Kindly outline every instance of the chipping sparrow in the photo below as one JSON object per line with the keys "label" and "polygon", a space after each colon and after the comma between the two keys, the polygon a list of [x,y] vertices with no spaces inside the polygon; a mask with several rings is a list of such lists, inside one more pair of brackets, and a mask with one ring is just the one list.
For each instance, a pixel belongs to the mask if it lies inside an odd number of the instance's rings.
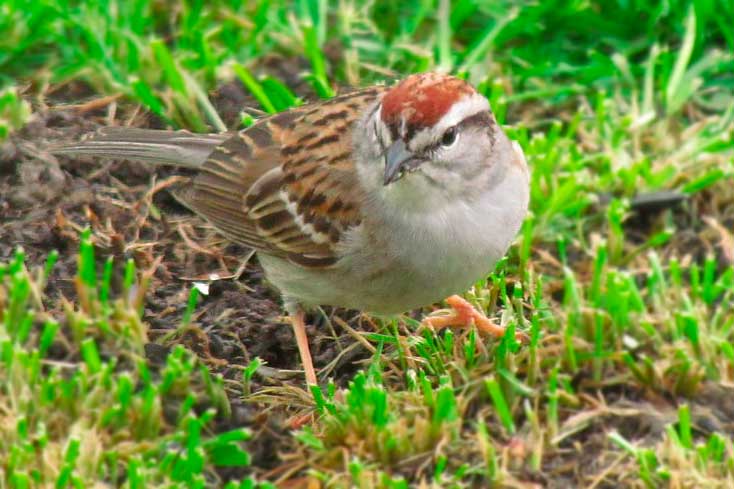
{"label": "chipping sparrow", "polygon": [[[57,153],[97,155],[193,168],[199,172],[175,194],[179,200],[209,221],[227,238],[255,249],[269,280],[283,293],[286,307],[291,316],[308,383],[317,383],[305,332],[303,307],[331,305],[390,315],[425,306],[467,289],[503,256],[517,232],[526,213],[529,193],[528,170],[521,148],[508,139],[492,115],[488,101],[463,80],[442,74],[428,73],[410,76],[391,88],[375,86],[262,119],[250,127],[234,134],[199,135],[181,132],[118,128],[101,129],[93,137],[59,149]],[[429,318],[428,322],[438,327],[476,322],[480,329],[499,336],[504,331],[455,295],[447,301],[456,311],[455,315]]]}

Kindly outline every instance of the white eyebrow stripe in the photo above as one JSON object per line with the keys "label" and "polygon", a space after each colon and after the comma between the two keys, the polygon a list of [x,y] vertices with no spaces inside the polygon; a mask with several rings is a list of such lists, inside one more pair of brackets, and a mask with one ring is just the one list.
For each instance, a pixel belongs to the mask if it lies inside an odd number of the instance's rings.
{"label": "white eyebrow stripe", "polygon": [[410,148],[414,150],[434,143],[437,137],[449,128],[478,113],[490,110],[490,105],[486,98],[478,93],[474,93],[452,105],[451,109],[432,127],[428,127],[416,133],[411,139],[409,143]]}
{"label": "white eyebrow stripe", "polygon": [[443,116],[435,126],[438,129],[446,129],[461,122],[465,119],[479,112],[491,110],[488,100],[480,94],[475,93],[464,98],[452,105],[451,109]]}

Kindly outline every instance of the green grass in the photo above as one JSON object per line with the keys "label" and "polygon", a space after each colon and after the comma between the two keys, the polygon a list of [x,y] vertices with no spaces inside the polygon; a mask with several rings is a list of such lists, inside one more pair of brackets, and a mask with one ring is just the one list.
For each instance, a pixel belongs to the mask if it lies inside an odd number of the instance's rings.
{"label": "green grass", "polygon": [[[226,412],[228,404],[220,381],[209,374],[190,352],[178,345],[169,353],[163,366],[147,365],[142,349],[147,337],[139,312],[149,277],[144,273],[136,276],[133,268],[118,299],[110,296],[109,276],[114,264],[108,259],[103,276],[98,276],[89,232],[81,237],[78,272],[75,279],[78,304],[63,301],[59,316],[46,312],[42,292],[58,255],[51,254],[44,267],[28,270],[23,250],[19,249],[13,261],[0,267],[0,352],[0,407],[2,415],[0,458],[3,462],[3,484],[11,487],[52,486],[90,487],[100,480],[133,488],[183,483],[188,487],[205,487],[207,481],[217,481],[214,467],[247,466],[250,459],[242,444],[250,435],[245,427],[212,434],[210,425],[215,416]],[[199,413],[194,406],[206,397],[211,407]],[[165,416],[166,405],[177,408],[172,416]],[[256,485],[251,479],[242,483]]]}
{"label": "green grass", "polygon": [[[209,96],[212,90],[233,79],[254,97],[238,123],[249,125],[253,114],[277,112],[313,99],[330,97],[342,88],[398,78],[410,72],[439,68],[465,76],[488,97],[499,120],[524,149],[532,170],[531,212],[507,258],[465,296],[506,325],[529,333],[529,345],[479,338],[475,331],[434,333],[407,317],[381,323],[378,332],[355,333],[374,350],[373,360],[342,389],[332,383],[311,399],[293,388],[250,389],[263,363],[256,358],[242,368],[241,396],[274,412],[315,413],[312,424],[281,434],[278,449],[286,452],[285,473],[335,487],[514,487],[529,482],[586,487],[730,487],[734,480],[734,421],[726,409],[734,374],[734,253],[728,248],[734,229],[734,8],[728,1],[455,2],[258,1],[168,2],[22,2],[9,0],[0,7],[0,137],[19,129],[66,85],[83,82],[91,99],[114,95],[157,116],[164,124],[199,131],[219,131],[226,127]],[[172,349],[163,365],[150,365],[143,354],[149,327],[143,314],[148,273],[127,264],[98,260],[88,234],[81,237],[73,297],[44,293],[56,256],[30,264],[21,251],[0,267],[0,477],[2,487],[90,486],[97,480],[134,487],[257,484],[223,479],[222,466],[247,466],[248,429],[219,429],[216,421],[228,418],[229,404],[222,380],[180,344]],[[181,304],[180,332],[186,329],[206,298],[192,291],[188,304]],[[645,203],[672,193],[680,203],[649,210]],[[264,68],[274,56],[292,78]],[[163,414],[166,405],[175,406],[173,419]]]}

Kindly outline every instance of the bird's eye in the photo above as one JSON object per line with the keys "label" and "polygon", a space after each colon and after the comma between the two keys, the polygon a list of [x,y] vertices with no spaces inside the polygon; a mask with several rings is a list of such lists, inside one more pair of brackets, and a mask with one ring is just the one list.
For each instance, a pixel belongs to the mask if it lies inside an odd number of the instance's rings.
{"label": "bird's eye", "polygon": [[442,137],[441,141],[441,145],[445,147],[449,147],[449,146],[453,145],[457,138],[457,132],[456,127],[451,127],[445,131]]}

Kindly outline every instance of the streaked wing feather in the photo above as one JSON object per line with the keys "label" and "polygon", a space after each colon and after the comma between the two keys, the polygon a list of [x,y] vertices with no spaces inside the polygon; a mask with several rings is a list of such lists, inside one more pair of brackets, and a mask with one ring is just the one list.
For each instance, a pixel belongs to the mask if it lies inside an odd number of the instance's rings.
{"label": "streaked wing feather", "polygon": [[263,175],[280,165],[279,149],[280,141],[302,114],[298,109],[258,121],[252,126],[231,136],[214,150],[188,188],[177,194],[177,198],[194,211],[208,220],[227,237],[234,241],[268,253],[285,257],[284,253],[273,247],[259,231],[246,212],[244,201],[247,193]]}
{"label": "streaked wing feather", "polygon": [[328,267],[338,260],[337,244],[345,231],[361,222],[360,207],[364,197],[357,182],[352,153],[351,129],[367,107],[382,93],[383,88],[373,88],[341,96],[321,103],[292,110],[264,119],[228,139],[214,150],[188,189],[178,196],[186,205],[207,219],[228,238],[269,254],[282,257],[306,267]]}
{"label": "streaked wing feather", "polygon": [[285,253],[291,261],[307,267],[324,267],[334,264],[338,258],[337,246],[344,232],[361,222],[360,210],[364,196],[358,183],[352,155],[352,128],[364,111],[382,91],[379,87],[349,94],[325,102],[304,113],[297,126],[282,143],[281,153],[283,165],[265,175],[249,192],[245,201],[249,216],[269,243]]}

